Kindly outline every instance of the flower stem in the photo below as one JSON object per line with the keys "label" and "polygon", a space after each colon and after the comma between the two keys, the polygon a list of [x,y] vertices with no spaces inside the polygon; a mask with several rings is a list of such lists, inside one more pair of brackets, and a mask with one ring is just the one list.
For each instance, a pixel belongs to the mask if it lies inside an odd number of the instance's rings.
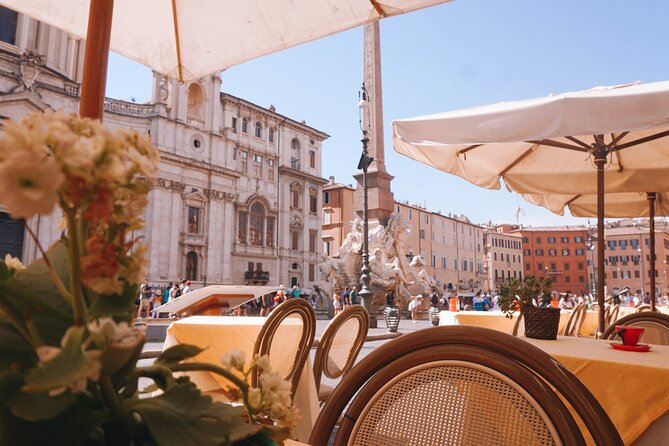
{"label": "flower stem", "polygon": [[248,395],[249,385],[230,371],[222,367],[213,364],[201,363],[180,363],[178,364],[171,364],[167,365],[173,372],[196,371],[206,371],[218,374],[230,381],[239,388],[242,393],[244,404],[250,415],[254,411],[248,400]]}
{"label": "flower stem", "polygon": [[103,396],[108,405],[111,409],[114,415],[119,415],[122,410],[119,401],[118,395],[115,390],[109,374],[101,374],[99,381]]}
{"label": "flower stem", "polygon": [[76,209],[68,208],[64,208],[68,226],[68,261],[70,280],[70,284],[73,300],[74,324],[76,326],[82,325],[85,320],[85,304],[82,293],[80,271],[81,271],[80,262],[80,254],[77,230],[76,213]]}
{"label": "flower stem", "polygon": [[73,299],[71,293],[67,289],[53,267],[47,255],[39,241],[37,237],[27,223],[24,223],[24,227],[29,234],[33,239],[36,245],[39,250],[46,265],[53,282],[65,300],[71,305],[73,305]]}

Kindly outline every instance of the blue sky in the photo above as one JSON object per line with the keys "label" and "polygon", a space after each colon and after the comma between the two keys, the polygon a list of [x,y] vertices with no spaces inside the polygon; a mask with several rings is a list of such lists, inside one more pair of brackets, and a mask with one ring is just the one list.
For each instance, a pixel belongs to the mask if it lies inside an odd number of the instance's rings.
{"label": "blue sky", "polygon": [[[669,3],[665,0],[565,0],[555,1],[509,0],[457,0],[436,7],[385,20],[381,24],[382,64],[386,161],[388,171],[395,176],[392,187],[396,199],[425,204],[429,209],[466,215],[474,222],[516,222],[516,209],[521,208],[520,223],[527,225],[585,224],[585,219],[556,216],[505,191],[488,191],[396,154],[392,148],[390,120],[486,104],[635,81],[650,82],[669,79]],[[324,144],[322,176],[334,175],[339,182],[351,184],[360,153],[357,98],[362,78],[362,29],[358,28],[235,66],[222,73],[222,90],[266,107],[275,105],[278,112],[332,135]],[[148,102],[151,90],[151,74],[149,69],[112,54],[109,67],[107,96]]]}

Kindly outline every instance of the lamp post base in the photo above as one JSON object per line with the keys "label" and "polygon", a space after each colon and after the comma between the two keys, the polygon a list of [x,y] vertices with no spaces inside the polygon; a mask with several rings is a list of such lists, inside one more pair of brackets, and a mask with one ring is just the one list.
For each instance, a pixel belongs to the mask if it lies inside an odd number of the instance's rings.
{"label": "lamp post base", "polygon": [[358,294],[360,301],[361,305],[364,306],[368,313],[370,318],[370,323],[369,328],[378,328],[378,323],[376,313],[373,308],[372,299],[372,293],[364,287]]}

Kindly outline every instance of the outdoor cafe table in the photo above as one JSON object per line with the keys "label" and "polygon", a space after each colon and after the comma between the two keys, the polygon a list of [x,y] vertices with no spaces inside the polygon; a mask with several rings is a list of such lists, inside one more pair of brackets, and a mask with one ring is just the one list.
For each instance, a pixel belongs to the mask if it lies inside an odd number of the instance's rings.
{"label": "outdoor cafe table", "polygon": [[522,338],[541,349],[559,361],[579,378],[601,404],[617,428],[625,444],[646,445],[667,444],[669,437],[669,346],[653,345],[651,351],[643,353],[614,350],[607,341],[588,338],[560,337],[553,341]]}
{"label": "outdoor cafe table", "polygon": [[[163,350],[175,344],[192,344],[206,349],[193,360],[220,365],[220,356],[233,349],[238,349],[246,354],[247,366],[252,357],[255,341],[266,319],[262,317],[238,317],[194,316],[173,322],[168,328]],[[294,398],[294,403],[300,410],[301,420],[296,430],[297,439],[304,442],[308,441],[313,425],[319,413],[318,397],[311,363],[309,359],[303,370]],[[272,368],[277,371],[287,370],[292,365],[295,344],[299,339],[301,329],[296,320],[289,318],[283,322],[276,335],[283,342],[274,342],[270,353]],[[218,375],[202,372],[189,372],[190,379],[204,392],[216,391],[226,384],[226,380]]]}
{"label": "outdoor cafe table", "polygon": [[[457,312],[445,311],[439,312],[439,325],[468,325],[492,329],[510,334],[512,334],[518,313],[515,313],[513,319],[509,319],[500,311],[461,311]],[[594,311],[587,311],[585,319],[579,334],[583,336],[591,336],[595,334],[598,322],[598,312]],[[561,310],[560,315],[560,319],[558,332],[561,332],[565,327],[573,310]],[[523,327],[519,327],[522,334]]]}

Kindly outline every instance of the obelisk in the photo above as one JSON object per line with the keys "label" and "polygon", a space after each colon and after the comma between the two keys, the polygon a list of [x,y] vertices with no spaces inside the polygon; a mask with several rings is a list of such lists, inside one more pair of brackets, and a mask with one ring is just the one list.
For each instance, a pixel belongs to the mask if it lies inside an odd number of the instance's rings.
{"label": "obelisk", "polygon": [[[368,170],[367,176],[368,194],[368,211],[370,227],[380,224],[385,226],[394,209],[394,198],[389,186],[394,177],[387,173],[384,161],[384,135],[382,93],[381,68],[380,33],[379,20],[364,26],[364,83],[369,95],[370,128],[367,135],[369,139],[368,146],[369,155],[375,158]],[[354,177],[358,184],[354,197],[355,209],[358,216],[362,218],[363,199],[362,180],[362,172],[358,171]]]}

